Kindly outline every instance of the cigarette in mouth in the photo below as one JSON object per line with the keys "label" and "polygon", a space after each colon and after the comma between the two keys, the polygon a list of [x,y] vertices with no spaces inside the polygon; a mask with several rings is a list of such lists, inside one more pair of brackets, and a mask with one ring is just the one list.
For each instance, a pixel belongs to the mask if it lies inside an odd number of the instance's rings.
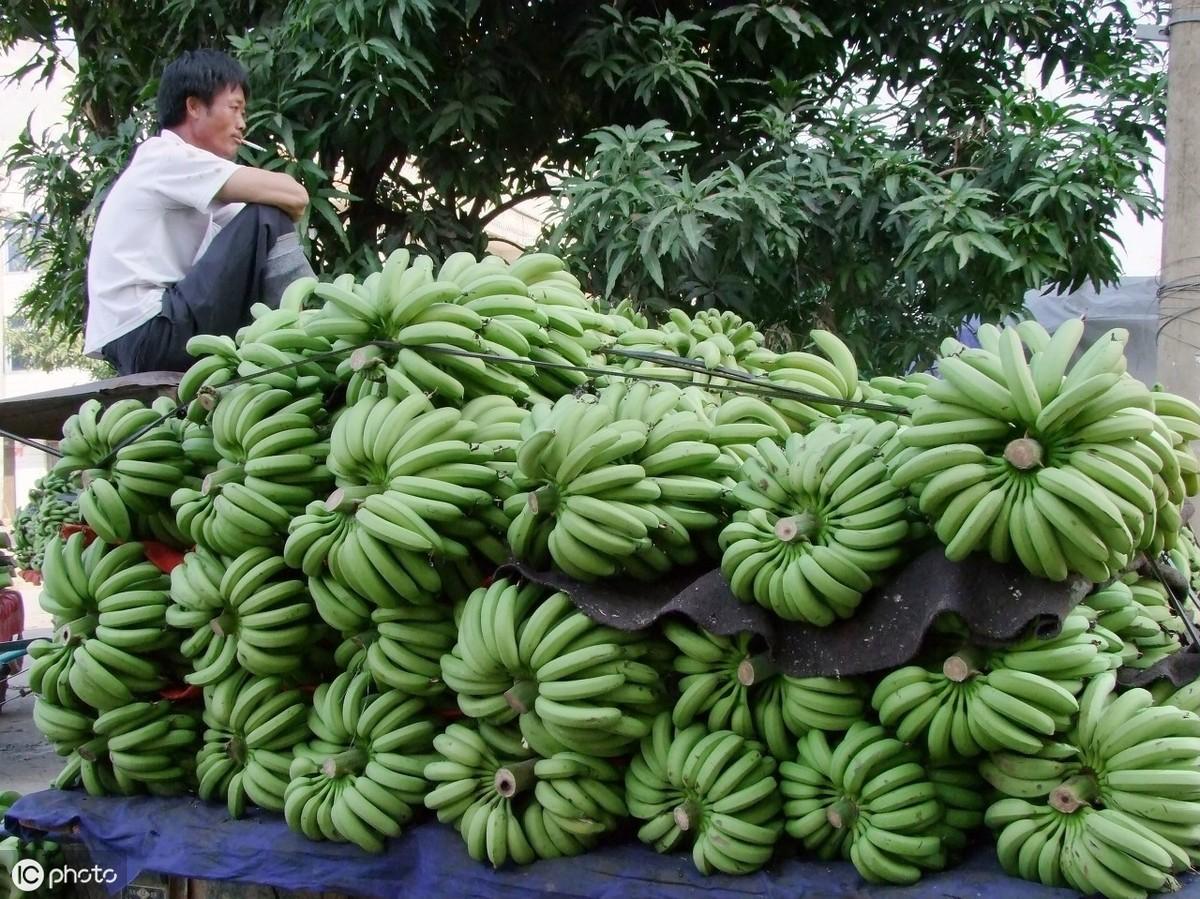
{"label": "cigarette in mouth", "polygon": [[265,152],[266,148],[253,142],[243,138],[241,142],[243,145],[253,150],[261,152]]}

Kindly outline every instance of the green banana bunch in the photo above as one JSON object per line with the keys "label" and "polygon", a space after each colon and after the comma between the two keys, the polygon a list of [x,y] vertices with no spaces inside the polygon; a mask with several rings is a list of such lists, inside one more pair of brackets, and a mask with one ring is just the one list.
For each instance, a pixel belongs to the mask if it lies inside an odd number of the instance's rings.
{"label": "green banana bunch", "polygon": [[[701,310],[692,318],[682,309],[675,307],[669,310],[667,320],[657,329],[642,327],[626,329],[617,336],[614,346],[621,349],[661,355],[679,356],[702,363],[706,371],[729,370],[746,372],[750,361],[762,348],[766,340],[753,323],[747,322],[731,311]],[[688,371],[668,364],[633,358],[617,352],[609,352],[609,361],[631,373],[721,386],[730,382],[722,376]]]}
{"label": "green banana bunch", "polygon": [[41,571],[46,545],[59,534],[63,525],[77,523],[81,520],[76,495],[66,478],[51,471],[36,481],[30,491],[28,505],[19,510],[13,526],[14,554],[20,567],[29,570]]}
{"label": "green banana bunch", "polygon": [[146,560],[142,543],[128,543],[112,547],[97,538],[85,547],[85,536],[79,531],[65,541],[58,537],[47,544],[40,607],[51,616],[56,629],[53,643],[37,643],[31,651],[30,685],[50,705],[76,710],[81,704],[105,711],[131,702],[136,695],[158,691],[166,684],[154,653],[178,644],[178,637],[168,629],[166,618],[169,580],[154,564]]}
{"label": "green banana bunch", "polygon": [[700,722],[676,731],[668,712],[656,717],[650,732],[643,738],[625,773],[626,806],[633,817],[646,822],[638,830],[638,838],[662,854],[690,844],[693,863],[701,873],[747,874],[759,869],[770,860],[783,828],[779,783],[775,777],[776,761],[763,753],[761,746],[727,730],[709,732]]}
{"label": "green banana bunch", "polygon": [[1052,804],[1034,804],[1022,799],[1007,798],[994,803],[987,811],[987,825],[997,832],[997,853],[1002,866],[1010,875],[1054,887],[1071,887],[1086,895],[1099,894],[1114,899],[1146,896],[1148,891],[1172,891],[1180,886],[1170,874],[1174,859],[1156,835],[1119,810],[1086,805],[1057,807]]}
{"label": "green banana bunch", "polygon": [[329,682],[317,686],[307,724],[314,739],[295,745],[284,800],[284,816],[289,828],[313,840],[351,841],[367,852],[382,852],[385,838],[398,835],[423,801],[429,787],[423,771],[430,758],[436,729],[423,701],[396,690],[376,692],[369,674],[344,672]]}
{"label": "green banana bunch", "polygon": [[[333,428],[328,464],[339,487],[321,510],[309,506],[305,519],[293,523],[287,554],[309,572],[317,571],[325,558],[335,576],[346,586],[383,605],[425,601],[425,594],[441,593],[442,580],[429,563],[430,555],[456,563],[472,560],[471,548],[457,537],[475,534],[462,523],[478,515],[498,528],[497,515],[488,516],[499,472],[486,463],[512,451],[501,442],[476,443],[481,427],[454,408],[433,409],[422,394],[401,399],[368,397],[343,411]],[[340,527],[338,514],[354,523]],[[484,543],[495,553],[496,545]],[[384,599],[394,594],[395,603]]]}
{"label": "green banana bunch", "polygon": [[[619,325],[600,311],[581,289],[580,283],[556,256],[545,253],[526,254],[507,267],[494,256],[478,262],[469,254],[457,253],[448,258],[438,274],[439,281],[453,281],[463,289],[457,304],[484,319],[478,334],[486,352],[502,359],[489,361],[487,369],[521,385],[520,392],[484,384],[475,390],[475,396],[493,392],[531,401],[557,399],[586,384],[590,376],[577,368],[601,365],[604,358],[596,353]],[[464,380],[469,396],[473,372],[467,372]],[[531,367],[526,359],[545,364]]]}
{"label": "green banana bunch", "polygon": [[[8,899],[17,899],[25,895],[50,896],[62,894],[60,888],[40,887],[34,894],[16,887],[11,880],[11,873],[18,863],[25,860],[34,860],[44,872],[56,868],[65,868],[68,864],[60,844],[52,839],[38,838],[27,840],[14,836],[7,836],[0,840],[0,895]],[[21,797],[10,791],[3,795],[12,797],[12,802]],[[8,808],[0,803],[0,820]]]}
{"label": "green banana bunch", "polygon": [[642,633],[621,631],[597,624],[573,606],[566,593],[552,593],[536,584],[498,579],[471,594],[459,615],[457,643],[441,660],[441,677],[457,695],[458,705],[465,714],[498,725],[518,720],[527,745],[544,757],[565,750],[603,757],[618,755],[647,733],[651,719],[667,704],[655,663],[664,660],[664,647]]}
{"label": "green banana bunch", "polygon": [[[1133,599],[1141,613],[1137,624],[1143,626],[1130,635],[1129,642],[1137,651],[1136,657],[1125,661],[1128,667],[1142,669],[1151,667],[1167,657],[1182,649],[1182,640],[1186,635],[1185,624],[1171,603],[1166,587],[1156,579],[1140,576],[1133,572],[1126,572],[1121,577],[1120,583],[1127,585]],[[1153,627],[1144,627],[1148,623],[1145,619],[1153,623]]]}
{"label": "green banana bunch", "polygon": [[918,495],[920,510],[932,519],[949,558],[962,559],[975,550],[986,550],[1000,563],[1016,557],[1033,574],[1061,581],[1073,572],[1100,584],[1108,580],[1141,549],[1160,550],[1178,529],[1183,487],[1169,429],[1155,412],[1151,392],[1125,372],[1127,331],[1115,329],[1102,336],[1068,369],[1070,359],[1083,333],[1083,322],[1072,318],[1061,325],[1052,338],[1038,325],[989,330],[984,348],[967,348],[952,339],[944,343],[938,365],[941,376],[911,408],[912,425],[899,436],[904,445],[921,451],[892,470],[893,483]]}
{"label": "green banana bunch", "polygon": [[1177,546],[1169,552],[1170,561],[1184,577],[1193,592],[1197,591],[1200,586],[1200,545],[1190,525],[1180,529]]}
{"label": "green banana bunch", "polygon": [[331,359],[319,358],[331,352],[332,346],[328,339],[308,334],[304,324],[316,314],[300,308],[318,287],[315,278],[301,278],[289,285],[284,298],[287,302],[274,309],[257,303],[251,307],[252,321],[237,332],[235,339],[238,348],[236,374],[240,378],[253,378],[254,382],[285,390],[295,397],[325,393],[339,383],[335,374],[336,364]]}
{"label": "green banana bunch", "polygon": [[[329,445],[320,438],[317,421],[323,413],[323,398],[316,394],[293,400],[287,391],[254,382],[237,386],[222,395],[212,416],[211,445],[221,458],[217,468],[206,476],[199,489],[181,488],[171,496],[171,506],[176,510],[178,530],[196,544],[222,555],[236,555],[249,546],[282,547],[290,520],[330,486],[330,474],[323,461]],[[207,441],[207,435],[197,435],[198,442]]]}
{"label": "green banana bunch", "polygon": [[1071,794],[1081,801],[1098,801],[1106,807],[1122,811],[1190,855],[1200,855],[1200,751],[1200,715],[1173,706],[1156,704],[1149,691],[1137,688],[1117,694],[1114,672],[1094,676],[1081,696],[1079,716],[1068,740],[1077,748],[1085,774],[1073,779]]}
{"label": "green banana bunch", "polygon": [[104,762],[108,764],[122,795],[143,791],[158,796],[180,796],[193,784],[194,758],[200,739],[201,718],[193,711],[175,711],[171,702],[159,701],[150,703],[135,703],[111,710],[100,716],[92,726],[97,738],[76,751],[82,757],[81,780],[90,794],[94,789],[89,783],[89,753],[96,756],[90,763],[104,785]]}
{"label": "green banana bunch", "polygon": [[791,435],[783,447],[768,438],[757,441],[757,456],[745,459],[741,479],[731,496],[741,509],[720,533],[721,569],[737,598],[756,602],[783,618],[823,627],[850,616],[879,574],[904,559],[910,534],[907,504],[900,491],[888,481],[886,464],[878,456],[898,431],[895,422],[876,423],[859,415],[817,426],[808,436]]}
{"label": "green banana bunch", "polygon": [[865,398],[860,385],[857,362],[848,348],[834,333],[814,328],[809,335],[818,352],[795,351],[778,355],[766,353],[753,361],[767,371],[769,379],[775,384],[808,395],[771,399],[771,405],[785,418],[792,432],[804,433],[821,422],[841,415],[845,407],[817,398],[824,398],[860,401]]}
{"label": "green banana bunch", "polygon": [[1033,800],[1048,798],[1058,786],[1081,771],[1082,766],[1077,749],[1068,743],[1050,740],[1038,752],[1028,753],[1010,751],[994,752],[979,762],[978,774],[999,793],[1008,797]]}
{"label": "green banana bunch", "polygon": [[311,738],[308,723],[309,710],[301,691],[278,676],[259,677],[236,669],[222,680],[204,686],[204,743],[196,755],[197,794],[204,800],[225,802],[231,816],[238,817],[244,812],[247,799],[262,808],[282,813],[294,746]]}
{"label": "green banana bunch", "polygon": [[[901,419],[902,424],[909,424],[908,417],[915,401],[925,395],[925,388],[936,379],[924,372],[914,372],[902,377],[883,375],[876,376],[865,382],[860,381],[859,385],[864,401],[880,405],[890,405],[905,410],[905,414]],[[895,420],[893,413],[880,413],[872,410],[862,412],[872,417],[887,415],[889,420]]]}
{"label": "green banana bunch", "polygon": [[93,796],[152,794],[158,796],[178,796],[185,792],[190,782],[195,750],[199,740],[199,719],[193,712],[174,712],[171,702],[161,701],[134,701],[104,712],[90,722],[90,731],[68,756],[65,766],[53,783],[57,789],[66,789],[80,785]]}
{"label": "green banana bunch", "polygon": [[1043,638],[1034,631],[1024,638],[987,654],[987,664],[991,671],[1002,669],[1039,675],[1054,682],[1073,694],[1078,694],[1089,677],[1121,667],[1124,660],[1124,647],[1122,638],[1092,621],[1089,605],[1079,605],[1062,620],[1059,633],[1051,638]]}
{"label": "green banana bunch", "polygon": [[612,410],[614,419],[640,421],[646,425],[646,441],[624,461],[641,466],[660,496],[645,505],[658,519],[657,528],[647,519],[653,552],[626,557],[622,566],[637,578],[651,581],[674,565],[690,565],[698,560],[697,545],[714,544],[717,529],[725,519],[724,500],[735,483],[732,477],[741,466],[742,456],[728,443],[744,441],[787,434],[785,422],[765,403],[753,397],[734,397],[723,417],[715,395],[698,387],[679,388],[673,385],[624,380],[600,389],[598,402]]}
{"label": "green banana bunch", "polygon": [[[637,418],[618,418],[609,404],[595,398],[564,396],[552,406],[536,405],[521,427],[522,441],[517,453],[514,483],[521,491],[508,498],[503,506],[512,519],[506,535],[515,557],[543,568],[552,561],[562,571],[578,580],[593,581],[626,570],[631,574],[658,575],[673,567],[672,559],[655,544],[654,538],[670,528],[670,540],[681,547],[689,544],[688,529],[672,516],[669,522],[657,502],[663,493],[644,466],[631,460],[648,441],[649,426]],[[705,447],[703,458],[711,462],[720,451],[706,442],[680,441],[660,451],[680,464],[688,464],[696,447]]]}
{"label": "green banana bunch", "polygon": [[168,418],[174,407],[170,400],[162,397],[149,408],[137,400],[119,400],[105,410],[98,400],[88,400],[64,425],[64,437],[60,447],[64,454],[53,470],[61,476],[80,476],[81,486],[78,498],[82,519],[107,542],[114,543],[132,540],[134,515],[151,515],[165,507],[175,489],[195,483],[192,461],[184,454],[181,444],[182,423]]}
{"label": "green banana bunch", "polygon": [[319,634],[313,603],[302,581],[291,577],[284,560],[271,549],[255,546],[234,557],[219,556],[200,547],[186,555],[171,573],[171,604],[166,613],[167,624],[192,633],[181,644],[181,653],[193,663],[193,671],[184,678],[188,683],[203,686],[220,681],[241,667],[256,675],[287,674],[300,669],[307,646]]}
{"label": "green banana bunch", "polygon": [[1166,689],[1160,699],[1156,697],[1158,704],[1172,706],[1195,713],[1200,714],[1200,678],[1175,689],[1170,681],[1160,680],[1153,686],[1166,685]]}
{"label": "green banana bunch", "polygon": [[724,397],[715,408],[713,419],[714,428],[709,437],[712,441],[732,451],[742,459],[754,452],[753,447],[762,437],[772,436],[778,440],[785,440],[791,432],[786,420],[767,402],[758,397],[730,395]]}
{"label": "green banana bunch", "polygon": [[1200,407],[1187,398],[1163,391],[1158,384],[1151,393],[1155,417],[1156,438],[1154,446],[1163,464],[1162,470],[1157,473],[1153,485],[1158,504],[1153,538],[1148,545],[1152,553],[1156,553],[1177,548],[1186,538],[1180,537],[1184,527],[1179,508],[1184,498],[1200,493],[1200,463],[1188,444],[1200,437]]}
{"label": "green banana bunch", "polygon": [[832,677],[798,678],[780,674],[766,653],[752,652],[753,634],[743,633],[726,638],[669,618],[662,623],[663,634],[680,650],[672,665],[680,675],[679,695],[672,712],[673,725],[682,730],[701,717],[710,730],[731,730],[744,738],[763,742],[778,761],[792,758],[795,738],[815,727],[831,731],[844,730],[863,717],[862,685],[855,680]]}
{"label": "green banana bunch", "polygon": [[425,805],[436,812],[440,822],[453,824],[463,837],[471,857],[499,868],[509,860],[521,866],[537,860],[578,855],[593,846],[601,834],[612,831],[627,813],[618,769],[606,761],[580,753],[562,752],[543,758],[531,755],[515,732],[478,722],[475,728],[453,723],[433,740],[438,757],[425,766],[425,777],[434,785],[425,798]]}
{"label": "green banana bunch", "polygon": [[831,746],[825,732],[812,730],[799,740],[797,760],[781,763],[779,771],[787,833],[802,842],[805,848],[826,860],[840,856],[850,860],[862,877],[872,883],[911,884],[920,879],[923,871],[944,868],[947,856],[936,827],[945,813],[936,788],[919,761],[919,755],[878,726],[862,720],[851,727],[836,746]]}
{"label": "green banana bunch", "polygon": [[1093,591],[1075,610],[1085,615],[1092,623],[1092,630],[1106,637],[1113,634],[1123,645],[1121,652],[1122,666],[1135,665],[1144,652],[1138,642],[1147,641],[1146,650],[1152,651],[1158,646],[1164,646],[1164,630],[1146,612],[1145,608],[1135,599],[1129,585],[1119,579]]}
{"label": "green banana bunch", "polygon": [[177,398],[180,403],[187,403],[186,418],[191,423],[204,423],[208,421],[216,390],[237,377],[237,368],[241,361],[234,339],[226,335],[196,335],[189,339],[185,347],[186,351],[198,359],[182,375],[177,386]]}
{"label": "green banana bunch", "polygon": [[970,843],[972,835],[983,826],[987,803],[985,782],[974,764],[956,759],[942,764],[927,759],[925,763],[925,771],[943,808],[943,817],[930,831],[940,837],[943,849],[950,858],[960,857]]}
{"label": "green banana bunch", "polygon": [[[1200,716],[1172,706],[1155,705],[1151,692],[1137,688],[1117,694],[1115,673],[1110,671],[1092,676],[1081,695],[1079,712],[1065,743],[1050,744],[1034,757],[1013,754],[995,755],[981,767],[981,774],[1007,796],[987,809],[987,825],[999,831],[998,854],[1007,872],[1055,886],[1068,884],[1079,890],[1113,896],[1145,895],[1147,891],[1173,887],[1170,872],[1188,869],[1200,852]],[[1040,806],[1029,799],[1047,800]]]}
{"label": "green banana bunch", "polygon": [[284,562],[308,576],[309,588],[320,612],[334,628],[344,633],[362,630],[372,607],[397,608],[408,604],[429,602],[441,589],[441,580],[428,557],[413,550],[402,550],[379,540],[358,522],[358,513],[363,505],[351,490],[333,493],[329,501],[313,501],[303,514],[292,519],[283,552]]}
{"label": "green banana bunch", "polygon": [[440,658],[451,650],[457,638],[457,629],[448,606],[437,604],[425,606],[406,606],[394,609],[376,609],[372,614],[373,634],[355,637],[362,645],[347,668],[354,671],[360,663],[381,688],[397,689],[414,696],[431,697],[444,693],[447,688],[442,678]]}
{"label": "green banana bunch", "polygon": [[54,747],[57,754],[70,757],[77,749],[92,738],[92,726],[96,712],[79,701],[75,703],[77,707],[73,708],[53,703],[38,694],[33,711],[33,721],[38,730]]}
{"label": "green banana bunch", "polygon": [[[1030,669],[1048,671],[1055,652],[1032,647],[1006,656],[1002,653],[985,654],[967,645],[945,660],[939,671],[916,665],[904,666],[886,675],[876,687],[871,702],[882,724],[894,730],[901,742],[910,743],[923,737],[934,764],[944,764],[956,758],[971,758],[985,751],[1012,750],[1034,755],[1043,749],[1046,739],[1066,730],[1079,705],[1072,692],[1054,679]],[[1001,667],[997,659],[1010,658],[1026,668]]]}

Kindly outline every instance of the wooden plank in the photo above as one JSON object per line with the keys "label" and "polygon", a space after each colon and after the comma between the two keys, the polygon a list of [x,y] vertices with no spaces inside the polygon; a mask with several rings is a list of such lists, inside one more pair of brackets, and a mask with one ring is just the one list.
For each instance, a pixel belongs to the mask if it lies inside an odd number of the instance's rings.
{"label": "wooden plank", "polygon": [[156,371],[91,382],[86,384],[0,400],[0,429],[29,439],[42,440],[57,440],[61,438],[63,424],[87,399],[96,398],[106,406],[121,399],[132,398],[148,403],[161,396],[174,398],[181,373],[165,371]]}
{"label": "wooden plank", "polygon": [[16,442],[6,438],[0,438],[0,442],[3,446],[3,514],[4,520],[11,522],[16,518]]}

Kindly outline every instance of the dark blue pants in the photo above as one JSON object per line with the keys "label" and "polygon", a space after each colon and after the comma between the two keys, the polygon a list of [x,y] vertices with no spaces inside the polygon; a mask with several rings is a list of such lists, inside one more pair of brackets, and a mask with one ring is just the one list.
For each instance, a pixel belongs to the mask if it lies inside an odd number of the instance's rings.
{"label": "dark blue pants", "polygon": [[160,314],[103,347],[102,356],[122,375],[161,370],[184,371],[196,360],[185,351],[187,341],[196,334],[232,335],[251,320],[250,307],[264,298],[263,283],[269,253],[278,237],[295,229],[292,220],[278,207],[249,203],[218,234],[187,276],[164,290]]}

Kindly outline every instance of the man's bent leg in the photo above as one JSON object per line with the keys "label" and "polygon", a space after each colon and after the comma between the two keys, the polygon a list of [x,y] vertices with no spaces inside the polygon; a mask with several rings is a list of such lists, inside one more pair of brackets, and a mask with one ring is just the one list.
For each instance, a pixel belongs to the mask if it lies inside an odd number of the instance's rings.
{"label": "man's bent leg", "polygon": [[[282,262],[285,268],[297,269],[296,254],[303,260],[293,221],[278,207],[249,203],[219,233],[185,278],[168,288],[164,295],[164,313],[172,314],[168,304],[180,306],[176,311],[181,318],[190,314],[193,335],[199,333],[232,335],[251,320],[250,307],[258,301],[277,306],[278,296],[269,296],[267,281],[275,266]],[[304,259],[304,275],[312,271]],[[276,260],[271,258],[277,249]]]}
{"label": "man's bent leg", "polygon": [[313,273],[300,248],[294,224],[280,208],[258,204],[249,204],[222,229],[185,278],[163,291],[162,314],[105,347],[104,356],[123,374],[155,370],[185,370],[194,360],[185,351],[187,340],[197,333],[232,335],[251,319],[250,308],[256,301],[277,307],[282,289],[296,277]]}

